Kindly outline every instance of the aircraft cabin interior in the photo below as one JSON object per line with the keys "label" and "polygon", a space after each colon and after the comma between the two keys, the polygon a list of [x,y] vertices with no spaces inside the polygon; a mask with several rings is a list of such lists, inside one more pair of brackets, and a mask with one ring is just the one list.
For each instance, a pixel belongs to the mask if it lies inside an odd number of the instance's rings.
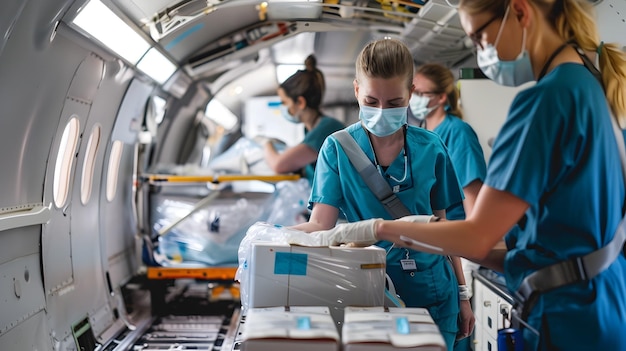
{"label": "aircraft cabin interior", "polygon": [[[337,332],[364,311],[333,306],[387,306],[383,263],[373,263],[367,272],[351,272],[352,260],[381,260],[380,250],[325,248],[338,264],[319,258],[302,247],[270,255],[278,248],[263,245],[243,246],[249,227],[259,228],[261,237],[277,229],[258,222],[288,227],[307,221],[310,184],[301,172],[276,173],[264,160],[260,136],[273,140],[279,151],[299,144],[305,136],[303,125],[290,123],[281,116],[277,88],[313,55],[325,81],[321,111],[347,126],[359,121],[359,107],[354,92],[356,55],[369,42],[383,38],[399,39],[408,46],[416,66],[436,61],[452,71],[459,91],[465,120],[475,130],[487,163],[491,153],[491,141],[497,135],[514,95],[524,88],[501,87],[481,75],[476,63],[476,48],[463,30],[456,7],[459,0],[3,0],[0,11],[0,350],[87,351],[210,350],[211,351],[303,349],[340,350]],[[513,301],[500,273],[477,267],[465,275],[471,282],[476,323],[468,339],[471,350],[497,350],[498,330],[507,327]],[[280,314],[282,325],[297,325],[300,332],[311,330],[310,323],[329,326],[320,342],[308,345],[286,336],[293,330],[275,337],[289,342],[281,347],[254,340],[245,346],[245,328],[270,323],[260,315],[244,313],[258,306]],[[592,0],[602,38],[626,48],[626,2],[624,0]],[[309,273],[295,273],[302,267],[277,262],[285,257],[309,257]],[[270,277],[284,268],[292,280],[271,280],[256,271],[266,270]],[[336,277],[354,274],[351,282]],[[420,122],[409,115],[409,125]]]}

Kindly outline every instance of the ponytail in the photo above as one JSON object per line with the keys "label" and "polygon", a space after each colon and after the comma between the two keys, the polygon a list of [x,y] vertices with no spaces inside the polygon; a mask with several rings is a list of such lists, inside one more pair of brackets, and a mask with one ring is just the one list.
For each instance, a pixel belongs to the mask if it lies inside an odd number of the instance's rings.
{"label": "ponytail", "polygon": [[447,103],[449,107],[448,113],[462,119],[462,112],[459,105],[459,94],[454,81],[454,77],[448,68],[438,63],[427,63],[420,66],[416,69],[416,75],[422,75],[432,83],[435,87],[435,92],[439,94],[445,94],[447,99]]}
{"label": "ponytail", "polygon": [[449,104],[450,108],[448,111],[449,114],[456,116],[460,119],[464,118],[463,117],[463,115],[459,102],[459,92],[456,86],[453,86],[451,91],[447,94],[448,106]]}

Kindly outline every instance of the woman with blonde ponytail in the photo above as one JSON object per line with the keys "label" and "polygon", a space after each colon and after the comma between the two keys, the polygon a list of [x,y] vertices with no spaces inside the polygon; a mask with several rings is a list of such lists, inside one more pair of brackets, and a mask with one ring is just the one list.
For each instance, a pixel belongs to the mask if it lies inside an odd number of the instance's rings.
{"label": "woman with blonde ponytail", "polygon": [[[459,11],[461,25],[477,47],[477,63],[487,77],[502,85],[517,86],[534,80],[536,84],[518,93],[510,107],[507,118],[495,141],[485,180],[472,211],[465,220],[430,223],[412,223],[409,218],[400,221],[376,221],[372,226],[373,237],[433,253],[466,257],[487,266],[504,272],[508,288],[523,308],[517,308],[525,350],[626,350],[626,257],[623,253],[624,238],[618,230],[624,211],[626,191],[621,169],[616,136],[612,128],[611,112],[623,118],[626,114],[626,57],[615,45],[600,42],[592,9],[587,0],[460,0]],[[343,228],[344,232],[331,234],[349,242],[356,241],[349,233],[360,224],[352,223]],[[491,249],[504,236],[508,251],[500,253]],[[593,67],[597,52],[599,67]]]}
{"label": "woman with blonde ponytail", "polygon": [[413,82],[415,87],[409,104],[411,113],[420,120],[423,127],[438,134],[448,149],[449,154],[463,190],[465,198],[461,204],[447,210],[447,218],[456,220],[465,218],[466,214],[470,213],[474,205],[477,195],[486,175],[486,167],[484,155],[477,136],[475,132],[470,125],[462,120],[462,112],[459,105],[459,95],[454,81],[454,77],[448,68],[438,63],[428,63],[417,67]]}

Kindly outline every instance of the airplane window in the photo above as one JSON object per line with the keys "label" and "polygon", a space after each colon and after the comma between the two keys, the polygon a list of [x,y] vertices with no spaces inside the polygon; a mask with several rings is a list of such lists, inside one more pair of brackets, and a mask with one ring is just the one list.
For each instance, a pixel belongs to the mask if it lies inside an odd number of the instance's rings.
{"label": "airplane window", "polygon": [[119,167],[123,149],[123,143],[117,139],[113,143],[110,155],[107,174],[107,183],[106,196],[108,201],[111,202],[115,197],[118,180],[119,171]]}
{"label": "airplane window", "polygon": [[150,143],[152,139],[157,137],[158,125],[163,121],[165,114],[166,100],[159,96],[154,96],[150,97],[146,107],[144,125],[150,136],[150,140],[144,142]]}
{"label": "airplane window", "polygon": [[81,184],[81,201],[83,205],[87,204],[90,198],[92,190],[94,169],[97,152],[100,143],[101,129],[100,125],[95,125],[92,129],[92,131],[88,141],[86,155],[83,166]]}
{"label": "airplane window", "polygon": [[53,196],[55,205],[59,208],[63,207],[66,202],[69,190],[71,170],[79,135],[79,120],[75,116],[70,119],[63,132],[56,160],[55,166],[53,188]]}
{"label": "airplane window", "polygon": [[212,99],[208,104],[204,114],[213,121],[222,126],[227,130],[230,130],[236,126],[238,119],[232,112],[217,99]]}
{"label": "airplane window", "polygon": [[165,115],[165,112],[166,100],[158,96],[153,96],[152,100],[154,104],[154,108],[155,120],[157,124],[161,123]]}

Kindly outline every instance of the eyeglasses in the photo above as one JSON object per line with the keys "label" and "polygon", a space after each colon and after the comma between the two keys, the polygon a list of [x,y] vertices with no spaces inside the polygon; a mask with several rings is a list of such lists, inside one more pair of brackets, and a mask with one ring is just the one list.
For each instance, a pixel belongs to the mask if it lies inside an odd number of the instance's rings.
{"label": "eyeglasses", "polygon": [[425,95],[434,95],[441,94],[440,92],[430,91],[423,92],[415,91],[412,93],[414,94],[421,97]]}
{"label": "eyeglasses", "polygon": [[482,32],[492,23],[497,19],[502,17],[504,13],[498,13],[491,18],[491,19],[474,31],[474,33],[468,34],[468,36],[472,41],[475,46],[484,49],[484,48],[481,42]]}

